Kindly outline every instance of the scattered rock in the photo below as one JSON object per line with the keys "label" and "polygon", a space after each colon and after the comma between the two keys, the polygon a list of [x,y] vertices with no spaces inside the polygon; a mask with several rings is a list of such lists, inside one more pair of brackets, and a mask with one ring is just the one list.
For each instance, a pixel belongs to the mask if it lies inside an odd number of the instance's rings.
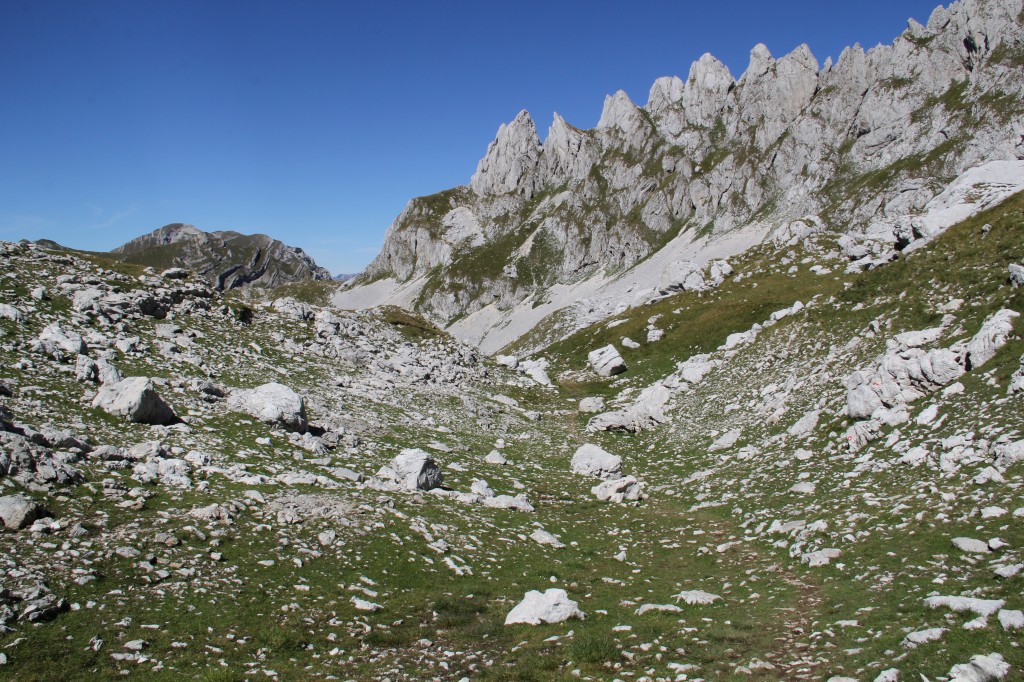
{"label": "scattered rock", "polygon": [[569,599],[565,589],[551,588],[542,593],[533,589],[526,593],[523,600],[509,612],[505,620],[505,625],[518,624],[538,625],[542,623],[547,623],[551,624],[563,622],[572,618],[584,619],[586,615],[579,609],[578,603]]}

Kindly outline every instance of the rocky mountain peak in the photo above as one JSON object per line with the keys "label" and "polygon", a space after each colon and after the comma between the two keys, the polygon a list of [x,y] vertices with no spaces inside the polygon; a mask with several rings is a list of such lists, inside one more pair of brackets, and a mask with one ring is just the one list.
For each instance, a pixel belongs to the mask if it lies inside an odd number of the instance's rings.
{"label": "rocky mountain peak", "polygon": [[527,111],[523,109],[510,124],[501,124],[495,139],[489,146],[486,154],[479,163],[470,183],[471,188],[479,195],[497,195],[515,193],[532,196],[535,189],[535,173],[541,153],[541,145],[533,119]]}
{"label": "rocky mountain peak", "polygon": [[592,138],[584,132],[567,123],[563,117],[555,113],[546,139],[543,145],[543,176],[550,182],[556,183],[570,179],[583,179],[597,160],[598,151]]}
{"label": "rocky mountain peak", "polygon": [[657,78],[650,90],[647,104],[644,109],[653,114],[658,114],[670,106],[678,103],[682,100],[685,90],[685,85],[682,80],[675,76]]}
{"label": "rocky mountain peak", "polygon": [[[339,305],[408,304],[488,351],[498,350],[548,317],[549,326],[589,323],[651,294],[669,264],[727,257],[801,218],[843,234],[874,224],[892,225],[917,214],[963,172],[991,161],[1024,158],[1024,90],[1019,65],[1024,49],[1022,0],[963,0],[935,11],[925,27],[913,21],[891,43],[866,50],[855,44],[822,68],[806,44],[776,59],[763,43],[752,48],[748,67],[737,81],[724,63],[707,53],[691,66],[685,82],[673,75],[657,79],[642,110],[622,90],[606,98],[596,129],[581,131],[556,115],[542,147],[527,113],[500,129],[472,180],[472,191],[443,193],[446,202],[424,197],[423,210],[402,216],[388,235],[382,255],[367,272],[376,288],[360,291],[360,279],[337,301]],[[473,213],[479,230],[464,216],[457,234],[483,235],[480,247],[451,249],[442,216],[461,205]]]}
{"label": "rocky mountain peak", "polygon": [[298,281],[331,279],[330,273],[318,265],[299,248],[289,246],[264,234],[246,235],[231,231],[206,232],[192,225],[175,222],[134,239],[114,249],[111,253],[123,260],[160,269],[181,268],[191,271],[220,290],[252,286],[269,287]]}

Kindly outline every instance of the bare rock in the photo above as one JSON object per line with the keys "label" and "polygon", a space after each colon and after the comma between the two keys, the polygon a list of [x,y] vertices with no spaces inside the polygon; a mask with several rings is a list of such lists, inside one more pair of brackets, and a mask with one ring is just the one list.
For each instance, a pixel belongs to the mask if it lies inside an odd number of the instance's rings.
{"label": "bare rock", "polygon": [[111,414],[125,417],[137,423],[166,425],[178,421],[175,413],[163,400],[156,391],[151,380],[146,377],[131,377],[117,383],[102,386],[93,401],[92,406],[103,410]]}

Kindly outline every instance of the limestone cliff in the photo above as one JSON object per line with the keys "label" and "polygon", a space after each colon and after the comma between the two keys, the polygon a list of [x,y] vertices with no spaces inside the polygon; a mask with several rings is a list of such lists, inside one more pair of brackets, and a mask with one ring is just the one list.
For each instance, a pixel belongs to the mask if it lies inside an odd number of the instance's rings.
{"label": "limestone cliff", "polygon": [[[571,306],[590,315],[562,315],[559,323],[568,328],[620,308],[626,295],[656,289],[661,274],[636,269],[656,253],[667,263],[729,256],[800,220],[842,233],[917,213],[963,171],[989,161],[1024,159],[1024,11],[1021,0],[964,0],[935,10],[925,26],[912,20],[890,46],[846,48],[836,62],[819,63],[805,45],[776,60],[762,44],[752,49],[747,70],[737,79],[714,57],[706,54],[691,66],[687,79],[658,78],[642,108],[621,91],[606,98],[599,123],[593,130],[578,130],[556,114],[543,143],[531,117],[525,110],[501,128],[467,186],[412,200],[389,229],[380,256],[334,300],[342,308],[395,302],[423,313],[486,350],[496,351],[553,313]],[[608,287],[633,277],[628,286]]]}

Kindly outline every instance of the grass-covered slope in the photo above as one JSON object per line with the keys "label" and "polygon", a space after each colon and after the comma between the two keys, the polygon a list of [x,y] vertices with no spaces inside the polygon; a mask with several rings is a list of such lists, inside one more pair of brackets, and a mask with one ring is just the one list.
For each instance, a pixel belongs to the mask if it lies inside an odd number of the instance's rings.
{"label": "grass-covered slope", "polygon": [[[936,326],[947,309],[954,317],[935,347],[970,338],[996,309],[1024,310],[1024,297],[1007,281],[1007,264],[1024,260],[1024,197],[1019,196],[952,229],[919,252],[869,273],[844,275],[827,239],[779,253],[751,252],[721,289],[701,295],[684,293],[621,315],[622,325],[588,329],[551,348],[549,374],[563,380],[551,389],[481,358],[422,321],[396,310],[339,315],[340,333],[324,335],[325,312],[312,319],[251,300],[252,322],[238,322],[240,302],[213,292],[209,307],[175,307],[169,321],[134,315],[114,323],[80,312],[55,277],[71,274],[83,285],[155,291],[159,282],[67,254],[13,246],[4,257],[0,299],[25,312],[24,322],[0,319],[0,380],[11,388],[4,419],[40,429],[45,423],[120,449],[159,440],[170,459],[203,450],[213,461],[192,468],[190,487],[133,479],[133,467],[87,454],[72,461],[87,479],[81,484],[31,491],[3,476],[4,496],[18,490],[43,503],[60,524],[47,531],[3,532],[4,588],[43,580],[70,608],[39,624],[15,619],[0,637],[4,675],[20,680],[107,679],[481,679],[488,680],[651,679],[873,679],[892,668],[904,679],[938,679],[976,654],[1000,653],[1016,677],[1024,668],[1018,632],[1005,631],[995,616],[966,630],[974,615],[926,607],[929,593],[1005,600],[1004,610],[1023,610],[1020,577],[996,578],[994,569],[1024,562],[1022,464],[1005,468],[1002,482],[974,483],[1000,442],[1024,439],[1024,396],[1006,394],[1010,376],[1020,368],[1022,323],[990,362],[960,377],[962,392],[936,393],[910,406],[911,422],[881,429],[877,439],[855,453],[846,445],[845,377],[875,360],[896,333]],[[131,424],[90,407],[95,385],[76,382],[74,368],[30,350],[41,329],[53,321],[82,332],[126,374],[159,377],[158,390],[186,422],[169,428]],[[596,394],[623,405],[697,352],[721,363],[699,382],[673,392],[664,424],[637,434],[588,432],[576,400]],[[525,494],[534,512],[499,509],[432,493],[402,493],[349,480],[341,467],[371,477],[405,447],[422,447],[436,456],[451,491],[468,492],[475,480],[486,480],[497,494]],[[235,411],[204,391],[203,380],[231,389],[278,380],[301,393],[324,449]],[[589,489],[599,481],[570,473],[571,454],[586,441],[623,456],[623,470],[646,483],[647,499],[634,505],[597,502]],[[585,620],[538,626],[504,626],[505,616],[527,591],[563,587],[587,615]],[[599,379],[585,369],[587,351],[612,341],[631,368],[617,379]],[[723,341],[799,300],[809,306],[726,351]],[[989,555],[964,554],[950,543],[961,536],[1007,543]],[[902,643],[908,632],[945,627],[938,639],[911,650]],[[674,595],[701,589],[722,597],[710,605],[689,605]],[[818,425],[801,436],[788,431],[807,411],[819,411]],[[828,565],[812,567],[801,557],[824,548],[841,552]],[[559,550],[529,538],[541,528],[567,545]],[[740,432],[734,445],[713,451],[711,443],[734,428]],[[104,342],[133,336],[141,342],[128,353]],[[164,345],[168,323],[181,327],[176,351]],[[918,446],[931,453],[915,465],[900,458]],[[680,610],[636,613],[643,604],[676,604]],[[218,520],[193,515],[212,504],[225,512]],[[483,461],[496,448],[511,462],[506,467]],[[662,340],[647,343],[648,325],[664,330]],[[931,424],[916,419],[930,405],[938,410]],[[39,284],[51,290],[48,301],[31,297]],[[380,605],[377,611],[360,610],[353,597]],[[638,350],[621,348],[622,335],[640,342]],[[800,482],[815,484],[810,492],[791,491]]]}

